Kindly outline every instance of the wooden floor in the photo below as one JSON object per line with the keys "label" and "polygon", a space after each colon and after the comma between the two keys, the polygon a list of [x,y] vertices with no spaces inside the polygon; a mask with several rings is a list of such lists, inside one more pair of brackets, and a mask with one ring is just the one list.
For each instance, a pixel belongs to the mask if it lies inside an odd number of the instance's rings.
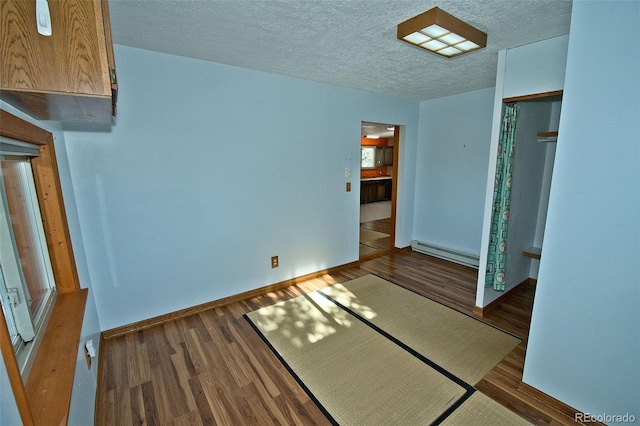
{"label": "wooden floor", "polygon": [[[360,223],[361,228],[363,228],[382,233],[390,235],[391,231],[391,218],[387,218],[368,222]],[[372,241],[368,241],[360,244],[375,250],[373,252],[391,248],[390,236],[389,236]]]}
{"label": "wooden floor", "polygon": [[[471,314],[474,303],[477,271],[405,249],[340,269],[336,272],[248,300],[218,308],[104,341],[101,348],[101,366],[96,408],[96,425],[207,425],[214,424],[237,425],[290,425],[325,425],[330,423],[243,317],[244,313],[311,291],[371,273],[410,289],[467,314]],[[567,407],[543,394],[521,384],[523,364],[534,292],[533,286],[524,286],[484,320],[525,339],[475,387],[535,424],[572,424],[573,412]]]}

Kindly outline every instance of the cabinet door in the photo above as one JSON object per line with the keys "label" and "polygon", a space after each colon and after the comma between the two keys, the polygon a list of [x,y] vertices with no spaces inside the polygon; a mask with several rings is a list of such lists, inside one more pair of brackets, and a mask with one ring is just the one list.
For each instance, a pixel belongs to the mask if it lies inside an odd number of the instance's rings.
{"label": "cabinet door", "polygon": [[386,194],[386,183],[385,185],[386,180],[377,181],[377,182],[375,186],[376,188],[375,197],[375,201],[381,201],[385,200]]}
{"label": "cabinet door", "polygon": [[378,167],[382,166],[384,161],[384,152],[382,148],[379,147],[375,149],[375,166]]}
{"label": "cabinet door", "polygon": [[392,166],[393,164],[393,147],[385,147],[384,150],[384,161],[383,165],[388,166]]}
{"label": "cabinet door", "polygon": [[108,0],[101,0],[101,6],[104,28],[104,34],[108,68],[109,72],[109,78],[111,86],[112,106],[112,115],[116,117],[116,110],[118,87],[114,51],[113,46]]}
{"label": "cabinet door", "polygon": [[392,181],[390,178],[389,180],[385,180],[385,199],[390,200],[392,197]]}
{"label": "cabinet door", "polygon": [[107,7],[106,1],[62,0],[48,2],[52,24],[52,36],[43,36],[38,33],[36,24],[35,1],[3,0],[1,6],[0,37],[3,41],[0,45],[0,88],[3,100],[38,119],[76,121],[81,120],[111,122],[112,84],[110,65],[114,61],[108,57],[108,51],[112,51],[109,22],[105,22],[103,7]]}
{"label": "cabinet door", "polygon": [[361,194],[360,196],[361,200],[361,204],[363,204],[371,202],[374,200],[375,193],[374,189],[375,189],[370,181],[362,181],[361,184]]}
{"label": "cabinet door", "polygon": [[371,182],[368,182],[367,189],[367,202],[375,202],[376,200],[376,188],[375,181]]}
{"label": "cabinet door", "polygon": [[377,181],[361,181],[361,204],[363,204],[377,201],[378,193],[378,186]]}

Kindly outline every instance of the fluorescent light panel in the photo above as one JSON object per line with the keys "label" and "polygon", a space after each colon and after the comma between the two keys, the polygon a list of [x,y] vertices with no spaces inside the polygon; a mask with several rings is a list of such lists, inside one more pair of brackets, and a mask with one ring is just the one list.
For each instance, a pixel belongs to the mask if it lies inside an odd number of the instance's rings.
{"label": "fluorescent light panel", "polygon": [[436,7],[398,25],[397,32],[397,38],[445,57],[453,57],[486,47],[487,35],[479,30]]}

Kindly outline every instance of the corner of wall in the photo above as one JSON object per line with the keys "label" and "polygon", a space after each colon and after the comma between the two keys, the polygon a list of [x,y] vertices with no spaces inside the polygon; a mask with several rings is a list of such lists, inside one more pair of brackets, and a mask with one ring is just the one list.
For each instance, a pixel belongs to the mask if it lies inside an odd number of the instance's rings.
{"label": "corner of wall", "polygon": [[92,359],[91,369],[87,368],[84,351],[84,347],[87,341],[92,340],[96,350],[99,355],[100,325],[85,253],[82,235],[75,198],[75,194],[72,181],[65,138],[60,123],[46,122],[47,127],[54,133],[56,149],[56,155],[68,222],[79,279],[82,287],[89,289],[85,310],[79,345],[76,355],[76,368],[69,414],[69,424],[93,424],[98,372],[98,355]]}
{"label": "corner of wall", "polygon": [[487,173],[487,181],[485,193],[485,203],[483,217],[483,225],[480,252],[479,261],[478,278],[476,292],[476,306],[481,307],[487,306],[491,302],[499,297],[501,293],[497,293],[493,289],[485,287],[485,273],[487,264],[493,194],[499,137],[502,114],[502,105],[504,86],[504,78],[506,70],[506,50],[502,50],[498,52],[498,59],[492,125],[490,150],[489,151],[489,163]]}

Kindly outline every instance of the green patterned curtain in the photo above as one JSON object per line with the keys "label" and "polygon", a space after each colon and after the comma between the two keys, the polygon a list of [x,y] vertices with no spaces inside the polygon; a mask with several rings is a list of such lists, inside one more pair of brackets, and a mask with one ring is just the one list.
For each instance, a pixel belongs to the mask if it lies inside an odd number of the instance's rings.
{"label": "green patterned curtain", "polygon": [[511,197],[511,186],[515,151],[517,114],[519,108],[517,104],[505,105],[498,150],[494,188],[491,230],[489,244],[485,286],[492,287],[496,290],[505,291],[505,277],[509,212]]}

